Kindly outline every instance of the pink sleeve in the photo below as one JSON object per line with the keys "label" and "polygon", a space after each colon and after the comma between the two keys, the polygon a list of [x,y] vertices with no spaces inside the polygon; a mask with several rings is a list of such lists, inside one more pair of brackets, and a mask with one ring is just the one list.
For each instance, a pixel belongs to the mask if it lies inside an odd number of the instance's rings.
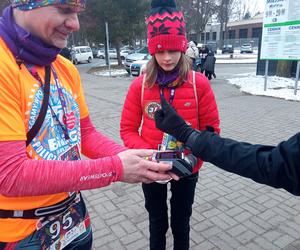
{"label": "pink sleeve", "polygon": [[28,159],[26,154],[25,141],[15,141],[3,142],[0,142],[0,194],[13,197],[26,196],[32,196],[53,194],[63,192],[68,192],[76,190],[83,190],[103,187],[120,180],[122,178],[123,170],[121,159],[117,156],[106,157],[101,159],[93,160],[65,161],[54,161],[36,160]]}
{"label": "pink sleeve", "polygon": [[93,125],[89,116],[80,120],[81,132],[81,137],[82,141],[81,145],[82,149],[82,153],[86,156],[92,159],[102,158],[103,157],[115,155],[122,151],[126,150],[126,148],[118,144],[112,140],[98,132]]}

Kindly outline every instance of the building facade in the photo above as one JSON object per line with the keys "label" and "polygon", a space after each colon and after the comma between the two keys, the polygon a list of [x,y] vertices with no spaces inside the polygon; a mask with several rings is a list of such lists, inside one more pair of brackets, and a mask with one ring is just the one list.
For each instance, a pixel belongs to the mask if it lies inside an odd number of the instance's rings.
{"label": "building facade", "polygon": [[[250,43],[254,47],[258,47],[259,39],[262,35],[263,17],[263,13],[257,15],[250,19],[231,22],[227,23],[227,30],[226,35],[224,29],[221,35],[220,30],[220,24],[215,23],[208,23],[205,28],[204,32],[201,33],[201,37],[199,43],[203,43],[205,44],[209,42],[214,42],[218,44],[222,35],[223,36],[224,44],[231,44],[236,48],[240,47],[243,43]],[[191,33],[189,37],[190,40],[196,40],[196,34]]]}

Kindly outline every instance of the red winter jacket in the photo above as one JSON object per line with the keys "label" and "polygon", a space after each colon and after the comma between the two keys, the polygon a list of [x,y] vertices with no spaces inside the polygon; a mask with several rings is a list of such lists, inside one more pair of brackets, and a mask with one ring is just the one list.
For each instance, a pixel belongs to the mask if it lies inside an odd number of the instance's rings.
{"label": "red winter jacket", "polygon": [[[151,89],[144,87],[144,94],[141,98],[143,76],[140,76],[133,81],[127,94],[123,108],[120,126],[120,135],[126,147],[138,149],[142,148],[153,149],[157,149],[159,144],[162,142],[163,132],[156,128],[155,124],[154,115],[155,111],[161,108],[160,101],[159,87],[155,84]],[[214,94],[209,82],[205,76],[199,73],[196,73],[195,81],[198,98],[198,113],[197,115],[196,102],[193,84],[193,77],[191,71],[188,81],[179,87],[175,89],[175,97],[172,105],[176,110],[185,120],[191,126],[200,130],[205,130],[207,125],[213,127],[218,134],[220,132],[219,123],[219,116]],[[164,89],[164,95],[168,101],[170,97],[170,89]],[[194,169],[194,173],[198,171],[202,164],[201,159]],[[200,128],[196,127],[199,120]]]}

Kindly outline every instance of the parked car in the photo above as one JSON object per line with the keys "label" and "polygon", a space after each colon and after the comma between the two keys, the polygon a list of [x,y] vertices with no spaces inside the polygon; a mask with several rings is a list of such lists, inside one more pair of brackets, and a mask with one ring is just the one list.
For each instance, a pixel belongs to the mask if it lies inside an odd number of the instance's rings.
{"label": "parked car", "polygon": [[137,53],[129,54],[129,55],[125,57],[124,64],[124,66],[127,72],[130,74],[130,67],[132,63],[139,60],[143,60],[147,59],[148,53],[149,55],[148,48],[149,47],[142,47]]}
{"label": "parked car", "polygon": [[120,56],[123,61],[127,55],[128,57],[128,55],[133,53],[132,50],[121,50],[120,52]]}
{"label": "parked car", "polygon": [[[112,59],[117,59],[117,54],[116,49],[109,49],[109,58]],[[105,50],[99,50],[97,54],[97,57],[101,59],[104,59],[105,57]],[[121,50],[123,51],[120,51],[120,56],[123,61],[125,58],[129,53],[129,52],[125,50]]]}
{"label": "parked car", "polygon": [[116,49],[109,49],[109,58],[112,59],[117,59],[117,53]]}
{"label": "parked car", "polygon": [[253,53],[253,49],[251,44],[244,44],[241,46],[240,53]]}
{"label": "parked car", "polygon": [[85,61],[89,61],[87,62],[91,63],[93,59],[93,54],[91,48],[88,46],[76,46],[78,47],[73,47],[72,49],[74,52],[73,58],[73,62],[74,64],[78,64],[80,62]]}
{"label": "parked car", "polygon": [[217,50],[218,46],[217,42],[213,41],[208,41],[206,47],[207,45],[207,48],[215,54],[217,53]]}
{"label": "parked car", "polygon": [[123,50],[129,51],[128,55],[129,54],[135,53],[135,49],[131,46],[129,45],[127,45],[120,48],[121,52]]}
{"label": "parked car", "polygon": [[234,50],[233,45],[229,44],[225,45],[224,45],[222,49],[222,54],[227,53],[234,53]]}
{"label": "parked car", "polygon": [[104,59],[105,57],[105,50],[102,49],[98,50],[97,57],[97,58]]}
{"label": "parked car", "polygon": [[144,60],[138,60],[132,63],[130,67],[130,73],[132,76],[136,76],[136,77],[140,75],[142,73],[146,66],[149,61],[152,57],[149,53]]}

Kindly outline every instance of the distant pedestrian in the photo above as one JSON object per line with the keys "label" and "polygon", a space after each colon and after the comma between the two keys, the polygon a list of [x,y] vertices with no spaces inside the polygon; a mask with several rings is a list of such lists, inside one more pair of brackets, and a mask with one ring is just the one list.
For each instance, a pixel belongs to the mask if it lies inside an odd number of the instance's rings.
{"label": "distant pedestrian", "polygon": [[215,69],[215,65],[216,59],[213,52],[211,51],[210,50],[205,58],[203,66],[203,72],[204,72],[206,77],[210,80],[212,79],[212,77],[216,78]]}
{"label": "distant pedestrian", "polygon": [[207,55],[209,51],[208,47],[206,46],[208,45],[202,44],[203,45],[199,44],[197,45],[199,52],[199,59],[198,59],[200,62],[200,70],[202,74],[203,72],[203,67],[205,59],[205,58]]}
{"label": "distant pedestrian", "polygon": [[200,58],[199,57],[199,51],[194,41],[190,41],[188,45],[188,47],[186,51],[186,55],[192,60],[192,67],[194,71],[195,69],[195,72],[197,68],[196,63],[196,59]]}

